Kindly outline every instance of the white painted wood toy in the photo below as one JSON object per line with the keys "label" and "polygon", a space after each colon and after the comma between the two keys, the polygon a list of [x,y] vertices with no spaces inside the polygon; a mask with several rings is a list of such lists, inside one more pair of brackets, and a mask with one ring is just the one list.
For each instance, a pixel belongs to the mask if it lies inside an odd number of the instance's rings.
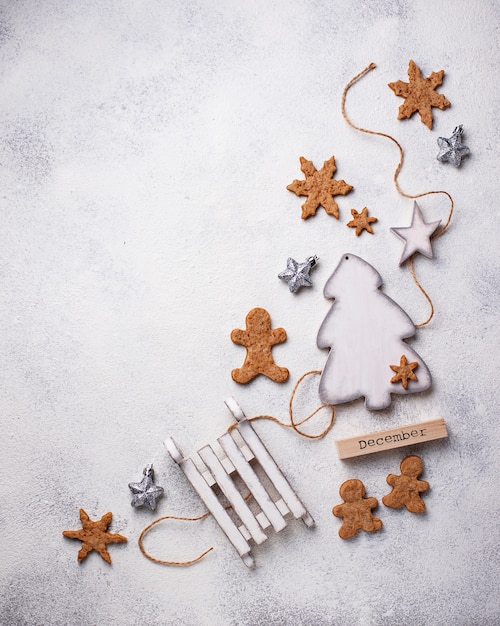
{"label": "white painted wood toy", "polygon": [[390,229],[396,235],[405,242],[404,248],[400,260],[400,265],[417,252],[429,258],[433,257],[431,237],[440,225],[440,221],[430,222],[425,222],[419,206],[415,200],[414,204],[411,225],[408,227],[394,227]]}
{"label": "white painted wood toy", "polygon": [[414,335],[416,329],[411,319],[395,302],[381,291],[382,279],[376,269],[359,257],[349,253],[343,255],[337,267],[325,285],[324,296],[335,300],[319,330],[317,338],[318,347],[331,349],[320,380],[319,393],[321,401],[325,404],[338,405],[364,396],[366,408],[372,410],[383,409],[391,405],[391,393],[406,394],[424,391],[431,386],[431,375],[423,360],[404,340]]}
{"label": "white painted wood toy", "polygon": [[[277,533],[287,526],[286,516],[291,515],[297,519],[301,519],[309,528],[315,524],[313,519],[297,496],[237,403],[232,397],[225,402],[238,424],[229,432],[218,438],[219,446],[207,445],[200,449],[197,456],[185,458],[172,438],[165,440],[165,446],[171,456],[179,465],[194,488],[239,554],[245,564],[250,568],[254,565],[250,542],[261,545],[267,538],[265,531],[271,526]],[[254,500],[250,506],[235,482],[237,472]],[[258,464],[273,487],[271,495],[261,481],[254,464]],[[217,486],[228,501],[234,514],[229,514],[228,510],[220,501],[215,490]]]}

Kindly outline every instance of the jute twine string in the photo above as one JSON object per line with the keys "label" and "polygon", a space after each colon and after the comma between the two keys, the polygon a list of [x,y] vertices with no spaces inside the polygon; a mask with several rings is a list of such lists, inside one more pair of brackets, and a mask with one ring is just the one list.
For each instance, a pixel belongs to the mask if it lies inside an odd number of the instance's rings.
{"label": "jute twine string", "polygon": [[193,559],[185,561],[175,561],[158,559],[147,552],[143,545],[143,541],[145,537],[154,526],[163,521],[169,519],[183,521],[198,521],[203,519],[210,515],[210,512],[206,512],[198,517],[184,517],[168,515],[158,518],[143,529],[138,540],[139,547],[143,555],[150,560],[163,565],[182,566],[186,566],[191,565],[199,561],[207,555],[211,551],[215,548],[211,547],[200,554],[200,555]]}
{"label": "jute twine string", "polygon": [[[298,422],[294,420],[293,411],[293,402],[298,388],[305,378],[313,374],[321,375],[321,370],[311,370],[302,375],[298,380],[292,391],[289,402],[289,413],[290,423],[284,422],[273,416],[267,415],[259,415],[248,418],[247,421],[253,421],[263,419],[272,421],[286,428],[291,428],[300,435],[306,438],[313,439],[321,439],[330,431],[333,425],[335,417],[334,405],[322,405],[316,409],[306,417]],[[324,429],[318,434],[311,435],[297,428],[308,421],[324,408],[329,408],[332,412],[328,423]],[[229,427],[227,432],[230,432],[239,425],[236,422]]]}
{"label": "jute twine string", "polygon": [[[402,146],[395,138],[388,134],[363,128],[356,125],[349,119],[345,107],[346,95],[351,86],[370,71],[376,68],[376,63],[370,63],[367,67],[351,79],[344,88],[341,101],[341,107],[342,115],[349,126],[361,132],[386,138],[393,142],[398,148],[400,156],[399,161],[393,175],[394,184],[399,194],[405,197],[412,199],[423,197],[428,195],[443,194],[449,199],[450,205],[449,213],[445,224],[432,235],[430,239],[434,239],[442,235],[449,226],[454,210],[454,202],[452,196],[447,192],[443,190],[429,191],[417,194],[408,194],[401,189],[398,181],[398,177],[403,165],[404,157],[404,152]],[[434,314],[434,307],[430,297],[419,281],[415,273],[413,262],[414,254],[408,260],[408,266],[412,277],[415,283],[427,300],[430,306],[430,313],[428,317],[425,321],[414,325],[420,327],[427,325],[431,320]]]}
{"label": "jute twine string", "polygon": [[[289,411],[290,423],[286,423],[270,415],[260,415],[248,418],[247,421],[254,421],[260,419],[265,419],[270,420],[286,428],[291,428],[301,436],[311,439],[319,439],[325,436],[331,429],[333,425],[335,417],[335,413],[333,405],[322,405],[305,418],[299,421],[295,421],[293,415],[293,401],[298,388],[304,379],[308,376],[315,374],[321,374],[321,370],[311,370],[300,377],[294,387],[291,394],[289,402]],[[150,560],[158,564],[176,566],[189,566],[201,560],[210,552],[215,548],[211,547],[203,552],[198,556],[192,559],[184,561],[165,560],[157,558],[148,553],[144,547],[144,539],[151,529],[159,523],[166,520],[191,521],[199,521],[207,517],[212,514],[208,511],[196,517],[185,517],[169,515],[158,518],[143,529],[139,537],[138,542],[139,547],[143,555]],[[316,415],[322,408],[327,408],[331,409],[331,415],[327,426],[318,434],[311,435],[297,428],[306,422]],[[238,423],[234,423],[227,430],[228,433],[238,426]],[[250,499],[251,495],[250,493],[245,496],[245,500]],[[232,508],[228,504],[225,509]]]}
{"label": "jute twine string", "polygon": [[[178,561],[162,560],[152,556],[145,549],[143,543],[144,538],[149,531],[156,525],[161,522],[168,519],[183,521],[198,521],[204,519],[212,514],[208,511],[196,517],[164,516],[159,518],[151,523],[142,531],[138,541],[139,548],[144,556],[152,561],[163,565],[184,566],[189,566],[203,559],[210,551],[215,549],[211,547],[200,554],[200,555],[193,559],[185,561]],[[245,502],[252,496],[249,492],[244,498]],[[225,510],[230,509],[231,505],[225,505]]]}

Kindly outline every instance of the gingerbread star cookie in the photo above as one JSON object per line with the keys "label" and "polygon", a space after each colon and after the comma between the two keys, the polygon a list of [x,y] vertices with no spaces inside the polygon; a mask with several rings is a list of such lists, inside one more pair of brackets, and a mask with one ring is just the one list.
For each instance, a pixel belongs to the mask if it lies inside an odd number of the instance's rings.
{"label": "gingerbread star cookie", "polygon": [[127,538],[119,534],[108,533],[107,529],[111,522],[112,518],[112,513],[108,512],[98,521],[92,521],[84,510],[80,508],[80,517],[82,524],[82,529],[75,531],[66,530],[62,532],[65,537],[82,541],[82,546],[78,553],[78,562],[84,560],[91,551],[95,550],[107,563],[111,563],[111,558],[106,546],[110,543],[118,543],[127,541]]}
{"label": "gingerbread star cookie", "polygon": [[396,95],[405,98],[404,103],[399,107],[398,120],[410,118],[417,110],[419,114],[422,122],[430,129],[432,129],[433,123],[432,107],[436,107],[442,110],[451,105],[444,95],[436,92],[435,89],[443,82],[444,70],[434,72],[427,78],[422,77],[420,68],[415,63],[410,59],[408,72],[409,82],[398,81],[387,84]]}
{"label": "gingerbread star cookie", "polygon": [[287,189],[293,192],[298,196],[307,196],[307,199],[302,206],[302,219],[306,219],[311,216],[315,215],[318,207],[323,206],[327,213],[338,219],[339,215],[338,206],[333,197],[336,195],[346,195],[354,188],[343,180],[336,180],[332,178],[336,170],[335,159],[333,155],[329,160],[325,161],[323,167],[319,170],[316,169],[312,162],[300,156],[301,170],[305,176],[305,180],[295,180],[287,186]]}
{"label": "gingerbread star cookie", "polygon": [[379,220],[375,217],[369,217],[367,207],[364,207],[361,213],[354,209],[351,209],[351,214],[353,217],[353,219],[347,223],[347,226],[356,229],[355,233],[358,237],[365,229],[368,233],[373,234],[373,230],[371,224],[376,222]]}
{"label": "gingerbread star cookie", "polygon": [[390,365],[390,368],[395,372],[395,376],[390,379],[390,382],[393,383],[401,382],[402,386],[406,391],[408,384],[408,380],[418,381],[417,377],[413,370],[418,367],[418,362],[413,362],[409,363],[406,356],[402,355],[400,359],[400,363],[399,366],[395,365]]}
{"label": "gingerbread star cookie", "polygon": [[289,370],[275,364],[271,351],[273,346],[286,340],[286,331],[282,328],[271,329],[271,321],[269,313],[264,308],[254,308],[246,315],[246,330],[234,329],[231,333],[231,340],[238,345],[243,345],[246,349],[246,356],[242,367],[231,371],[231,375],[234,381],[241,384],[249,382],[259,374],[262,374],[275,382],[283,382],[287,380],[289,375]]}

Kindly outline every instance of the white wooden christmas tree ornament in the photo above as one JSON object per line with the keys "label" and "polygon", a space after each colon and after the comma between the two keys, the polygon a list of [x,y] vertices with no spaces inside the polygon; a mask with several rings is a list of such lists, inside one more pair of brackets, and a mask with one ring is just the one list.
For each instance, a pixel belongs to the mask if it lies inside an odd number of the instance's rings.
{"label": "white wooden christmas tree ornament", "polygon": [[[255,563],[251,551],[251,543],[260,544],[267,540],[266,530],[271,527],[278,533],[287,526],[287,516],[302,520],[309,527],[314,526],[314,521],[303,505],[235,400],[230,398],[224,401],[238,423],[234,428],[217,439],[219,445],[206,445],[190,458],[185,458],[172,438],[165,440],[165,446],[171,457],[180,467],[246,565],[251,568]],[[226,498],[231,510],[220,501],[220,492]],[[239,489],[242,481],[247,494],[243,495]],[[260,480],[264,474],[266,478],[266,487]],[[243,497],[249,493],[252,501]],[[234,482],[237,477],[242,480]]]}
{"label": "white wooden christmas tree ornament", "polygon": [[419,206],[415,200],[413,209],[412,221],[410,227],[393,227],[390,230],[406,243],[399,263],[401,264],[416,252],[420,253],[429,258],[433,258],[433,253],[431,241],[431,237],[440,224],[440,221],[425,223]]}
{"label": "white wooden christmas tree ornament", "polygon": [[[324,290],[325,297],[334,301],[318,332],[317,347],[331,349],[320,379],[319,392],[321,401],[325,404],[337,405],[364,397],[366,409],[377,410],[387,408],[391,403],[391,393],[406,394],[424,391],[431,386],[431,375],[423,360],[404,340],[414,335],[416,330],[412,320],[395,302],[381,291],[382,279],[376,269],[359,257],[349,253],[343,255],[337,267],[326,283]],[[400,368],[400,377],[396,372],[391,366]],[[402,363],[408,363],[403,369]]]}

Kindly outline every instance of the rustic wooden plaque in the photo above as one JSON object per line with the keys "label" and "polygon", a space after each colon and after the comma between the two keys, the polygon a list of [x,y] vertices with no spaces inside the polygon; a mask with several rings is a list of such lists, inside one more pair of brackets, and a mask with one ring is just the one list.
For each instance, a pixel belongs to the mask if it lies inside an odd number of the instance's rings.
{"label": "rustic wooden plaque", "polygon": [[448,437],[448,434],[445,422],[443,418],[439,418],[432,420],[426,421],[386,430],[364,434],[359,436],[336,440],[336,444],[339,458],[342,459],[350,458],[382,451],[416,444],[442,438]]}

